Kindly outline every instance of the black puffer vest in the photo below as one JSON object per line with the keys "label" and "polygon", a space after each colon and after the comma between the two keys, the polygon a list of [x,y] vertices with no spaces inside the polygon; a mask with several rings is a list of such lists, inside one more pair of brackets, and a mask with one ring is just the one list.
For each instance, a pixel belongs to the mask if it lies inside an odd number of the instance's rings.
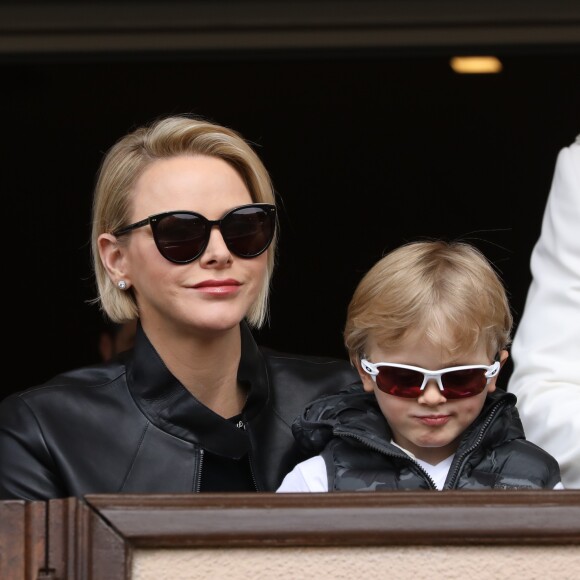
{"label": "black puffer vest", "polygon": [[[436,489],[434,482],[416,461],[390,442],[392,435],[389,427],[377,404],[374,394],[351,392],[325,397],[313,402],[293,424],[293,431],[297,440],[308,453],[321,453],[327,466],[329,491],[417,490]],[[481,413],[464,434],[445,482],[444,489],[526,489],[553,488],[560,480],[559,466],[555,459],[536,445],[526,440],[515,404],[517,399],[513,394],[497,391],[488,395]]]}

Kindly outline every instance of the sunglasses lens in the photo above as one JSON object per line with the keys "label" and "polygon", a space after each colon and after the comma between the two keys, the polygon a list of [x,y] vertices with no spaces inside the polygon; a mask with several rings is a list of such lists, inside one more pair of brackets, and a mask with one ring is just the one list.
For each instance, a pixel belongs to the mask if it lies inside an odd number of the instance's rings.
{"label": "sunglasses lens", "polygon": [[444,389],[443,394],[447,399],[459,399],[473,396],[480,393],[485,389],[487,382],[484,369],[463,369],[444,373],[441,378]]}
{"label": "sunglasses lens", "polygon": [[376,378],[376,383],[379,389],[385,393],[399,397],[410,398],[418,398],[421,394],[421,387],[423,380],[423,374],[417,371],[402,368],[382,366],[378,368],[379,372]]}
{"label": "sunglasses lens", "polygon": [[240,257],[247,258],[255,257],[263,253],[268,247],[272,241],[275,229],[275,211],[274,207],[249,206],[236,209],[223,218],[220,229],[225,242],[232,253]]}
{"label": "sunglasses lens", "polygon": [[[379,366],[376,381],[377,386],[381,391],[394,396],[415,399],[422,395],[421,386],[424,380],[424,373],[415,370],[388,366]],[[448,400],[466,398],[479,394],[485,389],[487,382],[484,369],[465,369],[447,372],[441,375],[443,387],[443,396]]]}
{"label": "sunglasses lens", "polygon": [[156,244],[161,254],[167,259],[176,263],[188,263],[198,258],[204,251],[207,246],[212,225],[219,224],[221,234],[230,251],[239,257],[250,258],[260,255],[268,248],[274,237],[276,211],[274,206],[264,204],[244,206],[233,210],[217,222],[210,222],[201,215],[193,213],[170,213],[157,217],[151,224]]}
{"label": "sunglasses lens", "polygon": [[178,263],[186,263],[192,261],[201,255],[207,244],[207,237],[208,225],[204,219],[194,214],[182,213],[174,213],[161,217],[153,226],[155,241],[160,252],[166,259]]}

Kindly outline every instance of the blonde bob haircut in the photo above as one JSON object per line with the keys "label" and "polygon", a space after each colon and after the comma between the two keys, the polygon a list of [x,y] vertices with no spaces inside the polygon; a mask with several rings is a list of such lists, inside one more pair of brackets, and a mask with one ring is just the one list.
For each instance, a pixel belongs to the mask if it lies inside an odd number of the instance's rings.
{"label": "blonde bob haircut", "polygon": [[478,249],[464,242],[420,241],[404,245],[387,254],[372,267],[359,283],[348,306],[344,339],[351,363],[356,366],[362,356],[366,356],[367,343],[371,337],[383,350],[402,346],[409,337],[424,336],[433,344],[444,349],[450,355],[466,354],[477,348],[482,339],[491,360],[509,344],[513,321],[506,291],[498,275],[488,260]]}
{"label": "blonde bob haircut", "polygon": [[[253,202],[275,204],[275,195],[268,172],[251,146],[235,131],[199,118],[183,115],[159,119],[148,125],[138,128],[117,141],[106,154],[99,169],[93,199],[91,249],[98,296],[94,300],[113,322],[121,323],[139,317],[138,308],[132,291],[120,291],[110,279],[100,259],[98,248],[98,239],[101,233],[111,233],[129,223],[133,189],[136,182],[147,167],[155,161],[183,155],[204,155],[222,159],[232,166],[241,177],[249,191]],[[270,282],[275,263],[276,236],[268,250],[268,263],[267,272],[259,295],[245,316],[251,326],[258,328],[267,320]]]}

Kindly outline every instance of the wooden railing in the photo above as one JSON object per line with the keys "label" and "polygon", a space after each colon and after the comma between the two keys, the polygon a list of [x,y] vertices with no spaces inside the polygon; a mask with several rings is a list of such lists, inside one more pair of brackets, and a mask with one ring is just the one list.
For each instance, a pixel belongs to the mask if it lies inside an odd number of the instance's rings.
{"label": "wooden railing", "polygon": [[[305,553],[310,560],[339,547],[343,566],[347,560],[361,573],[381,556],[392,557],[398,549],[424,556],[426,547],[432,547],[442,558],[460,548],[464,558],[472,557],[466,548],[475,548],[479,558],[484,547],[492,565],[497,550],[508,546],[512,562],[518,550],[537,548],[526,552],[526,560],[542,578],[541,567],[550,565],[551,549],[558,548],[558,558],[565,558],[560,569],[549,568],[551,578],[577,578],[580,570],[580,490],[560,491],[402,492],[304,494],[271,494],[98,495],[42,502],[0,501],[0,576],[1,580],[86,580],[155,579],[155,558],[169,558],[161,567],[178,566],[173,559],[177,550],[203,551],[190,555],[199,566],[210,561],[196,556],[211,549],[211,565],[220,566],[219,557],[234,549],[239,563],[245,554],[267,558],[269,568],[279,566],[276,578],[292,578],[292,568],[297,574]],[[175,577],[168,571],[166,578],[213,577],[210,571],[191,570],[191,576],[185,576],[176,568]],[[326,576],[316,571],[316,578],[333,577],[326,562]],[[292,555],[297,557],[293,560],[276,563],[276,558],[287,558]],[[485,577],[474,573],[468,580]],[[258,574],[259,566],[253,578],[267,578]],[[410,565],[416,558],[405,558]],[[528,560],[537,556],[538,564]]]}

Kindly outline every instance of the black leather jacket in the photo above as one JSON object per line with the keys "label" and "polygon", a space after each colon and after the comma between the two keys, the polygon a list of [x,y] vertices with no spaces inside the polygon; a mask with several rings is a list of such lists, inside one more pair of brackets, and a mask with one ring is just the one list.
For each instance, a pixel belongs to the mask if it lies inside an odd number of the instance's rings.
{"label": "black leather jacket", "polygon": [[[392,433],[372,393],[346,393],[326,397],[311,403],[292,426],[297,439],[310,454],[320,453],[326,462],[329,491],[415,490],[437,489],[427,472],[413,459],[391,443]],[[484,406],[479,415],[463,434],[443,489],[552,489],[561,480],[558,462],[545,451],[526,439],[515,404],[517,398],[512,394],[498,390],[487,395]]]}
{"label": "black leather jacket", "polygon": [[115,362],[84,368],[57,376],[44,385],[9,396],[0,403],[0,499],[14,498],[40,500],[97,493],[167,493],[196,492],[199,488],[203,450],[235,458],[248,454],[257,491],[275,491],[286,473],[307,456],[298,449],[291,431],[292,421],[310,400],[360,382],[358,375],[346,360],[281,354],[257,346],[248,327],[242,323],[242,353],[237,377],[251,386],[242,414],[245,430],[241,430],[197,401],[169,372],[140,327],[137,332],[134,350]]}

